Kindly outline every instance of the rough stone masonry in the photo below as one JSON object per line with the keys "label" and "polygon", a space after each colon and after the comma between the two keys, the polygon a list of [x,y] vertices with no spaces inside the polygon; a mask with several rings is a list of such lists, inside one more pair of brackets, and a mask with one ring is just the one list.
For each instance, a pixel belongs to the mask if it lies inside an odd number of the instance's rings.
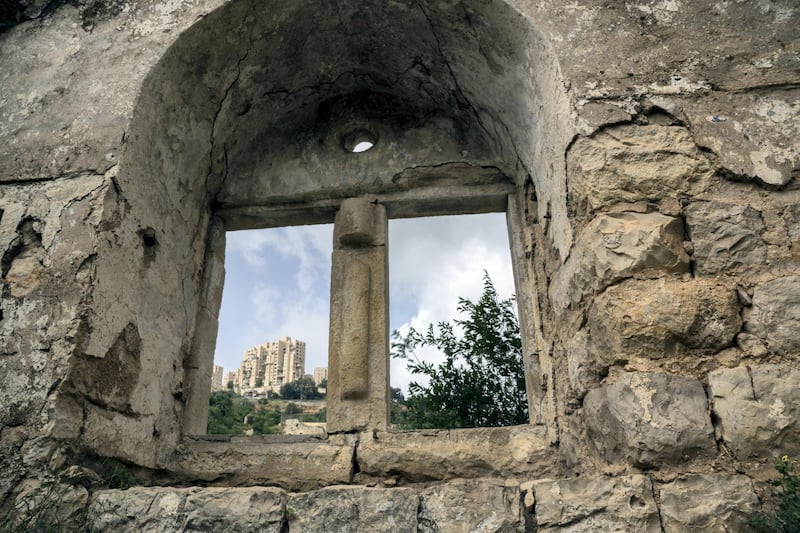
{"label": "rough stone masonry", "polygon": [[[430,0],[298,2],[294,0],[17,0],[0,5],[0,503],[3,509],[55,487],[58,514],[106,531],[732,531],[766,503],[775,457],[800,454],[800,34],[800,8],[795,0],[634,0],[628,1]],[[385,222],[387,218],[506,211],[522,329],[530,424],[506,428],[397,432],[386,428],[385,321]],[[364,370],[349,382],[330,380],[339,402],[327,435],[211,438],[202,435],[223,277],[226,230],[332,222],[339,219],[331,360]],[[361,134],[375,141],[374,149],[358,154],[346,149]]]}

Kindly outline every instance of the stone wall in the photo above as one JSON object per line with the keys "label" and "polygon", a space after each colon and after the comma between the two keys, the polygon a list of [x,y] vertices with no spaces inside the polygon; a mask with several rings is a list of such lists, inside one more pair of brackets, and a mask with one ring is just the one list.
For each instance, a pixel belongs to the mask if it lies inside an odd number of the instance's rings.
{"label": "stone wall", "polygon": [[[207,529],[298,531],[457,531],[736,530],[764,503],[775,457],[800,454],[800,187],[800,38],[800,11],[794,2],[568,2],[564,1],[334,2],[314,7],[287,0],[22,2],[0,12],[0,503],[6,507],[56,482],[65,517],[86,510],[95,527],[106,530],[202,531]],[[331,221],[348,198],[368,198],[394,217],[507,210],[524,345],[531,424],[512,428],[401,433],[370,427],[323,436],[252,439],[199,437],[223,278],[224,230]],[[340,138],[355,128],[369,129],[380,141],[358,160],[340,149]]]}

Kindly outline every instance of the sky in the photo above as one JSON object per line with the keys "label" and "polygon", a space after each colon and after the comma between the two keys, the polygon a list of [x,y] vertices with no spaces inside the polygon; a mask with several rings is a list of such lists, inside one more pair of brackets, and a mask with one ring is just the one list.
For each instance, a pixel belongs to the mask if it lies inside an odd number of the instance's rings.
{"label": "sky", "polygon": [[[226,272],[215,358],[215,364],[223,366],[226,372],[240,366],[243,352],[250,347],[287,336],[306,342],[306,373],[313,374],[314,367],[327,367],[330,276],[333,225],[318,225],[228,232],[225,264]],[[390,331],[407,332],[410,326],[423,331],[429,324],[455,319],[459,296],[476,300],[481,295],[483,271],[488,271],[501,298],[510,297],[514,292],[505,213],[389,220]],[[409,381],[423,381],[419,377],[411,376],[402,361],[391,360],[391,384],[406,391]],[[433,361],[440,360],[434,351],[424,351],[421,356]]]}

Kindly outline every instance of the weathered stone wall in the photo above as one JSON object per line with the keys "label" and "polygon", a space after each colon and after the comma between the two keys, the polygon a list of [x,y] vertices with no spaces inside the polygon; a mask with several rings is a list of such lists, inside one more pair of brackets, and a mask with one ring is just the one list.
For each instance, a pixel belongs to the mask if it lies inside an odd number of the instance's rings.
{"label": "weathered stone wall", "polygon": [[[761,503],[775,456],[800,453],[800,187],[800,11],[794,2],[527,2],[332,2],[313,6],[288,0],[107,1],[23,2],[0,13],[0,271],[0,504],[7,505],[58,478],[66,515],[86,507],[96,528],[111,530],[313,530],[379,531],[736,530]],[[332,221],[343,199],[366,196],[384,205],[389,217],[508,209],[524,339],[531,425],[514,428],[413,433],[370,431],[303,438],[210,440],[193,436],[208,392],[200,384],[208,371],[223,275],[224,229]],[[369,128],[381,142],[357,160],[339,148],[340,137],[354,128]],[[115,492],[122,471],[139,487]]]}

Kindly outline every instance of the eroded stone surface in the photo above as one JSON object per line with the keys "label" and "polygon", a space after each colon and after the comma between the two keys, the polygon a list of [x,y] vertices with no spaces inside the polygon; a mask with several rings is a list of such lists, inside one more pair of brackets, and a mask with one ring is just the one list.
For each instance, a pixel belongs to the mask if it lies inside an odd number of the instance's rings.
{"label": "eroded stone surface", "polygon": [[662,278],[658,280],[631,280],[611,287],[595,299],[588,317],[590,336],[595,351],[607,358],[624,359],[631,357],[660,358],[683,354],[690,350],[702,350],[717,351],[731,344],[741,327],[741,320],[735,290],[715,282],[697,279],[688,281]]}
{"label": "eroded stone surface", "polygon": [[186,488],[137,487],[125,490],[110,490],[97,492],[91,498],[88,515],[90,526],[99,531],[135,532],[148,531],[156,533],[226,531],[241,533],[256,531],[280,533],[284,522],[286,494],[280,489],[263,487],[241,488]]}
{"label": "eroded stone surface", "polygon": [[590,137],[583,137],[576,141],[570,149],[568,162],[570,190],[570,201],[577,213],[584,214],[618,203],[696,195],[708,189],[713,173],[711,167],[694,142],[685,127],[654,125],[624,125],[607,128]]}
{"label": "eroded stone surface", "polygon": [[657,533],[661,531],[658,512],[653,496],[650,478],[640,475],[613,478],[598,476],[572,479],[552,480],[546,479],[523,484],[523,488],[533,493],[535,501],[535,518],[540,532],[557,532],[636,531]]}
{"label": "eroded stone surface", "polygon": [[[767,94],[747,93],[711,94],[708,99],[691,102],[682,102],[681,106],[691,121],[692,131],[699,144],[712,150],[716,157],[718,167],[735,180],[751,180],[771,188],[785,186],[796,176],[800,157],[796,142],[800,129],[796,120],[800,106],[800,90],[788,87]],[[778,57],[766,56],[754,61],[762,72],[770,72]]]}
{"label": "eroded stone surface", "polygon": [[624,461],[643,467],[665,464],[679,464],[691,458],[716,454],[716,450],[706,396],[701,383],[684,377],[657,373],[632,372],[622,375],[616,382],[591,391],[585,396],[583,415],[591,442],[605,460],[611,462]]}
{"label": "eroded stone surface", "polygon": [[404,488],[383,489],[359,487],[331,487],[308,493],[289,493],[286,510],[289,531],[301,531],[311,533],[327,533],[333,531],[345,533],[364,533],[380,531],[403,533],[417,533],[417,512],[419,504],[419,498],[412,489]]}
{"label": "eroded stone surface", "polygon": [[717,421],[717,431],[724,442],[739,458],[779,456],[783,454],[795,455],[800,453],[800,391],[797,386],[800,381],[800,370],[784,365],[760,365],[717,370],[709,374],[709,391]]}
{"label": "eroded stone surface", "polygon": [[522,531],[523,521],[521,516],[519,487],[516,483],[492,478],[475,480],[455,480],[448,483],[432,486],[421,491],[420,496],[421,503],[418,518],[418,533],[436,533],[444,531],[457,533]]}
{"label": "eroded stone surface", "polygon": [[767,247],[761,236],[765,226],[760,213],[751,207],[715,201],[691,203],[686,209],[686,221],[694,249],[693,258],[698,272],[704,275],[711,275],[744,266],[754,266],[761,265],[767,257]]}
{"label": "eroded stone surface", "polygon": [[765,283],[756,287],[753,292],[752,306],[744,310],[745,329],[750,332],[765,340],[770,350],[780,354],[795,354],[800,352],[800,276],[796,275],[776,279]]}
{"label": "eroded stone surface", "polygon": [[541,426],[516,426],[500,428],[479,428],[444,430],[422,430],[398,432],[361,433],[358,449],[358,461],[361,472],[369,475],[385,477],[398,474],[408,479],[417,481],[450,479],[459,477],[512,476],[524,474],[546,475],[555,469],[554,450],[550,447],[545,428]]}
{"label": "eroded stone surface", "polygon": [[683,248],[683,228],[681,220],[655,213],[646,214],[627,212],[598,216],[584,228],[577,240],[569,257],[554,279],[550,289],[550,295],[556,310],[561,311],[581,301],[585,295],[601,291],[611,284],[630,277],[637,273],[657,277],[666,273],[687,272],[689,259]]}
{"label": "eroded stone surface", "polygon": [[700,474],[687,476],[662,486],[660,490],[660,506],[663,525],[666,533],[685,533],[744,531],[759,502],[750,479],[742,475],[718,474]]}
{"label": "eroded stone surface", "polygon": [[331,289],[328,390],[327,399],[327,429],[330,433],[370,429],[387,430],[389,421],[388,298],[388,254],[387,243],[388,223],[385,207],[366,198],[351,198],[342,202],[334,223],[334,238],[331,273]]}
{"label": "eroded stone surface", "polygon": [[191,479],[210,481],[217,479],[228,479],[237,484],[267,483],[297,490],[305,490],[321,486],[350,482],[353,468],[354,439],[347,437],[316,438],[307,436],[265,436],[261,437],[221,437],[217,440],[187,439],[168,467],[179,475]]}

